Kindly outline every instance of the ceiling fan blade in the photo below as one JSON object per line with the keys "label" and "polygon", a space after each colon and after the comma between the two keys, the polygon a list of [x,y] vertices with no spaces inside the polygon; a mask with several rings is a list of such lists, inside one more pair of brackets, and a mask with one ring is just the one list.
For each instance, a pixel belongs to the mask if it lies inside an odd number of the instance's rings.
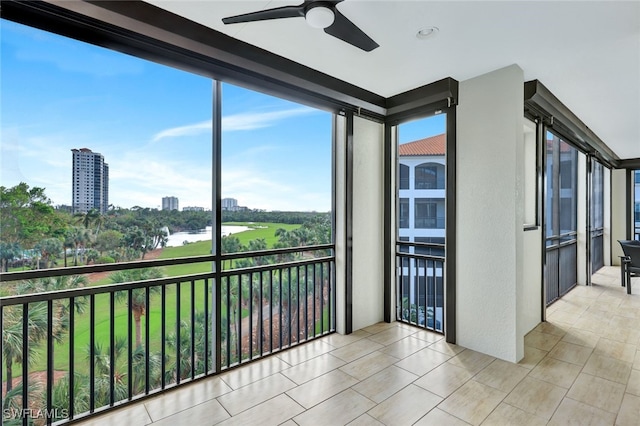
{"label": "ceiling fan blade", "polygon": [[299,17],[305,17],[304,4],[297,6],[285,6],[277,8],[254,12],[223,18],[222,20],[224,24],[240,23],[284,18]]}
{"label": "ceiling fan blade", "polygon": [[335,19],[333,24],[324,29],[325,32],[348,43],[365,51],[369,52],[380,46],[352,22],[338,11],[337,8],[334,8]]}

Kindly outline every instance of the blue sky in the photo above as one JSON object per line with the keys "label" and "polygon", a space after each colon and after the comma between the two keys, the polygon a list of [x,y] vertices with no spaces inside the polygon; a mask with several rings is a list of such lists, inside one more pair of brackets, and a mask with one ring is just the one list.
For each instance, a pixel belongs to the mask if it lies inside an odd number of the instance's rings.
{"label": "blue sky", "polygon": [[[9,187],[23,181],[32,186],[44,187],[55,204],[71,204],[71,148],[86,148],[103,154],[110,167],[110,203],[123,207],[158,207],[164,195],[178,196],[181,206],[211,206],[211,157],[212,80],[3,20],[0,24],[1,80],[2,89],[0,124],[0,184]],[[240,205],[269,210],[329,211],[331,204],[331,118],[329,113],[226,84],[223,88],[223,169],[222,196],[236,198]]]}
{"label": "blue sky", "polygon": [[436,115],[404,123],[399,126],[399,133],[398,137],[399,145],[428,137],[444,133],[446,129],[446,113]]}
{"label": "blue sky", "polygon": [[[0,185],[11,187],[23,181],[32,186],[44,187],[54,204],[71,204],[71,148],[86,148],[103,154],[110,167],[110,204],[122,207],[159,207],[163,196],[178,196],[180,206],[211,207],[211,158],[212,80],[168,67],[7,21],[0,20],[1,86],[0,111]],[[241,206],[270,210],[330,211],[331,206],[331,114],[224,83],[223,96],[222,197],[236,198]],[[441,115],[401,125],[400,142],[404,143],[443,132],[445,116]]]}

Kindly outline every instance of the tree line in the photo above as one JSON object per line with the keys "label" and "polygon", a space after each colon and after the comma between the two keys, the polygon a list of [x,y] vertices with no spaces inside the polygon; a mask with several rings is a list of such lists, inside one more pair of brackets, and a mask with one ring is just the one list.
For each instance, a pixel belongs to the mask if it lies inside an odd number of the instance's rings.
{"label": "tree line", "polygon": [[[36,269],[62,266],[97,263],[109,263],[141,259],[150,251],[165,246],[170,233],[200,230],[212,225],[212,215],[210,211],[170,211],[139,207],[123,208],[111,205],[104,215],[95,209],[86,212],[74,214],[54,207],[43,188],[30,186],[24,182],[9,188],[0,185],[0,259],[2,271],[8,271],[11,266],[24,266]],[[237,212],[223,212],[223,222],[264,222],[294,224],[312,223],[328,218],[328,213],[296,212],[268,212],[255,210]],[[308,235],[291,235],[302,243],[312,237]]]}

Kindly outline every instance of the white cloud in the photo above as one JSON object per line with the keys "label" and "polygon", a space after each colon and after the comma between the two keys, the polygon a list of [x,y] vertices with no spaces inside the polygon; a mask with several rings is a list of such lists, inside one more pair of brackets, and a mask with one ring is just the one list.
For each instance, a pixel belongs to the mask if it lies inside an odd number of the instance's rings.
{"label": "white cloud", "polygon": [[192,136],[197,135],[208,132],[211,132],[212,126],[212,120],[208,120],[202,122],[183,126],[166,129],[155,134],[152,139],[154,143],[165,138],[170,138],[186,136]]}
{"label": "white cloud", "polygon": [[[317,112],[311,108],[301,107],[299,108],[268,112],[248,113],[243,113],[225,116],[222,119],[222,131],[226,132],[251,130],[273,126],[279,121],[298,116],[314,113]],[[169,138],[187,136],[193,136],[212,131],[212,121],[208,120],[192,124],[166,129],[159,132],[153,136],[152,141],[155,142],[165,138]]]}
{"label": "white cloud", "polygon": [[117,160],[117,167],[110,167],[110,190],[111,198],[110,203],[126,208],[136,205],[147,207],[155,207],[160,205],[162,196],[177,196],[182,207],[189,205],[201,206],[207,208],[211,208],[211,168],[191,163],[187,164],[169,159],[152,158],[147,152],[143,161],[133,154]]}
{"label": "white cloud", "polygon": [[222,185],[222,197],[229,197],[236,198],[240,205],[258,209],[288,211],[328,211],[331,206],[331,188],[327,186],[326,193],[309,191],[309,183],[305,179],[291,180],[279,175],[275,170],[264,172],[257,169],[242,166],[234,168],[227,167],[223,168]]}
{"label": "white cloud", "polygon": [[37,136],[26,136],[21,128],[2,128],[2,141],[0,145],[0,184],[7,187],[12,187],[21,182],[26,182],[32,187],[42,187],[46,189],[46,194],[56,204],[68,203],[71,196],[71,191],[68,185],[71,179],[71,152],[65,149],[60,149],[66,141],[62,135]]}
{"label": "white cloud", "polygon": [[314,109],[303,107],[297,108],[271,112],[253,113],[243,113],[222,117],[222,131],[234,131],[251,130],[261,128],[269,127],[273,125],[278,121],[302,115],[304,115],[316,112]]}

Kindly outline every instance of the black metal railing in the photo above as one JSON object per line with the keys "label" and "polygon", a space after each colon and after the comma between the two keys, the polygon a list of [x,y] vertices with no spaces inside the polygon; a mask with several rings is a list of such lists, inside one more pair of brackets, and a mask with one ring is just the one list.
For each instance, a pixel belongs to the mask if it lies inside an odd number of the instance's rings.
{"label": "black metal railing", "polygon": [[577,285],[577,231],[571,231],[557,235],[546,237],[546,302],[547,306],[566,294]]}
{"label": "black metal railing", "polygon": [[3,415],[0,424],[48,424],[79,419],[211,375],[335,331],[335,261],[332,244],[225,255],[135,262],[87,267],[4,273],[0,278],[8,286],[23,280],[101,271],[114,271],[218,261],[218,265],[235,265],[242,259],[252,259],[251,266],[210,272],[48,292],[0,297],[0,312],[2,367],[0,382],[6,383],[2,396]]}
{"label": "black metal railing", "polygon": [[592,230],[591,235],[591,269],[593,274],[604,266],[604,228],[599,228]]}
{"label": "black metal railing", "polygon": [[[445,282],[444,265],[445,259],[444,255],[445,245],[441,244],[405,242],[398,241],[396,255],[396,320],[402,322],[425,328],[429,330],[444,334],[444,294]],[[443,256],[431,254],[419,254],[420,252],[427,253],[440,252]]]}
{"label": "black metal railing", "polygon": [[[222,300],[227,308],[222,318],[223,368],[227,368],[300,343],[334,330],[332,315],[335,311],[332,299],[333,290],[328,284],[333,271],[333,262],[330,257],[281,264],[275,268],[268,266],[229,271],[221,273]],[[242,320],[237,320],[240,312],[245,312]]]}

